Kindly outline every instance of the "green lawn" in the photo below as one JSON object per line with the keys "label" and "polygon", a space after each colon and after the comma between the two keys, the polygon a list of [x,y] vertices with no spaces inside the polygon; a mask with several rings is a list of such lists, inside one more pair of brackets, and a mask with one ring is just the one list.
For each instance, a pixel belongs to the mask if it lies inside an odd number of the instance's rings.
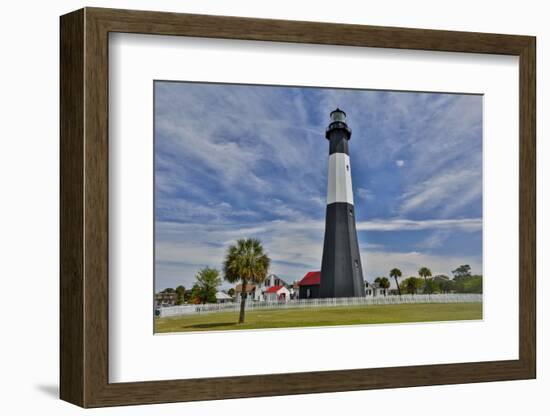
{"label": "green lawn", "polygon": [[413,322],[441,321],[464,320],[474,320],[482,318],[482,303],[450,303],[448,304],[417,304],[357,306],[344,308],[336,307],[328,307],[320,309],[294,309],[262,310],[246,311],[245,324],[237,324],[238,318],[238,312],[225,312],[196,315],[187,315],[175,317],[155,318],[155,332],[159,333],[176,332],[187,332],[217,330],[230,330],[295,327],[326,326],[362,324],[398,323]]}

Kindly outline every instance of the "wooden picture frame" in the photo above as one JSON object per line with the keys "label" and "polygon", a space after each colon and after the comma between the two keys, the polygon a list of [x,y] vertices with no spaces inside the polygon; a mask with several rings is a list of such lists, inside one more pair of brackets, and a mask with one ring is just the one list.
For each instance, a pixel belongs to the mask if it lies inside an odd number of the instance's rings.
{"label": "wooden picture frame", "polygon": [[[535,85],[536,42],[534,37],[523,36],[305,22],[92,8],[86,8],[61,16],[60,59],[61,72],[60,111],[61,159],[60,324],[60,395],[62,399],[83,407],[93,407],[313,393],[536,378],[536,153],[535,148],[536,108]],[[108,36],[110,32],[305,43],[509,55],[519,56],[520,77],[519,84],[520,156],[519,215],[519,360],[514,360],[297,373],[122,383],[109,383],[108,374],[108,109]]]}

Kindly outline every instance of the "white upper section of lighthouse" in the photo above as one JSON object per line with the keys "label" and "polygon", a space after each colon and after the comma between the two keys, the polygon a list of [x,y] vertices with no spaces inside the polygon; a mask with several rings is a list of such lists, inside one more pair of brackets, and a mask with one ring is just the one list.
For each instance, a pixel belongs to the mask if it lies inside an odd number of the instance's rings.
{"label": "white upper section of lighthouse", "polygon": [[351,178],[351,171],[349,155],[342,153],[334,153],[329,156],[328,184],[327,201],[327,205],[332,203],[343,202],[354,205]]}

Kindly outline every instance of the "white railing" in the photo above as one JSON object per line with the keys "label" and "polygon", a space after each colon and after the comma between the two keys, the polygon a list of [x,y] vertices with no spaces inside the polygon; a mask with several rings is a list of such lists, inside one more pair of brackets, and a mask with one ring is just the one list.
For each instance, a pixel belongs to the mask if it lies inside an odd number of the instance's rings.
{"label": "white railing", "polygon": [[[478,303],[482,302],[482,294],[418,294],[416,295],[394,295],[370,297],[333,298],[311,299],[304,299],[275,302],[247,302],[246,306],[246,310],[269,309],[317,308],[334,307],[349,307],[365,305],[413,304],[418,303]],[[161,317],[218,312],[229,312],[238,311],[240,307],[240,301],[235,302],[218,304],[190,305],[185,305],[159,308],[157,315]]]}

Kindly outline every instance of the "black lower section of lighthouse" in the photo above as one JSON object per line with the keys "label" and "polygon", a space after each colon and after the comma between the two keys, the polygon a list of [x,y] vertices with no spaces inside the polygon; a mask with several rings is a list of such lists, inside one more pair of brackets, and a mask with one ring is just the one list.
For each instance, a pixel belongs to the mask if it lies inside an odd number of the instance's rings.
{"label": "black lower section of lighthouse", "polygon": [[364,282],[355,221],[355,211],[352,192],[348,142],[351,137],[351,130],[346,123],[346,114],[338,109],[330,113],[331,122],[326,132],[326,138],[330,141],[329,154],[329,165],[326,219],[319,294],[321,298],[365,296]]}
{"label": "black lower section of lighthouse", "polygon": [[321,274],[320,297],[351,297],[364,296],[364,284],[356,230],[354,206],[348,203],[338,202],[327,205],[326,221]]}

